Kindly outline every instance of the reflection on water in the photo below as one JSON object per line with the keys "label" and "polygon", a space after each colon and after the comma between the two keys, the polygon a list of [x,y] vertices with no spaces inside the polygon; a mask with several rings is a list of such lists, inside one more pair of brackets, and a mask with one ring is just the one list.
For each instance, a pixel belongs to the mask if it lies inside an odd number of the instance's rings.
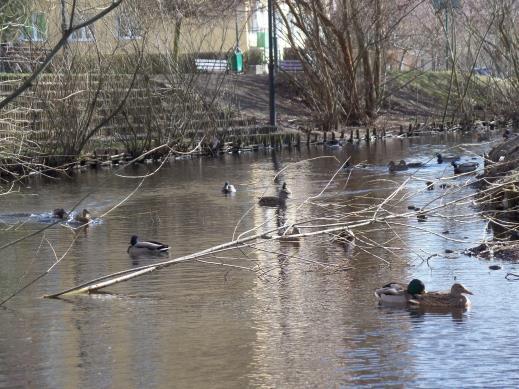
{"label": "reflection on water", "polygon": [[[378,142],[333,149],[316,148],[231,155],[216,159],[178,160],[147,180],[135,196],[97,223],[75,233],[59,224],[37,235],[1,251],[0,296],[5,296],[48,268],[76,240],[66,258],[53,271],[15,299],[0,314],[0,387],[26,386],[33,387],[328,387],[353,385],[431,387],[509,386],[519,375],[519,359],[513,331],[519,318],[515,308],[518,284],[503,280],[507,270],[518,272],[514,263],[503,263],[501,271],[489,272],[487,263],[460,255],[445,255],[446,248],[456,253],[484,237],[487,229],[470,202],[448,209],[435,207],[474,190],[463,185],[466,176],[446,181],[453,186],[428,191],[424,182],[452,175],[452,166],[435,162],[434,153],[446,151],[451,140],[439,137]],[[378,225],[364,227],[353,245],[336,243],[333,236],[322,238],[310,237],[294,243],[268,241],[258,253],[249,248],[208,259],[249,267],[259,264],[269,277],[257,277],[250,272],[198,263],[180,264],[111,288],[112,293],[72,297],[62,300],[44,300],[39,297],[99,276],[157,260],[152,258],[131,259],[126,252],[131,234],[171,244],[171,257],[185,255],[230,240],[233,236],[263,223],[261,232],[316,216],[337,220],[354,211],[382,201],[412,174],[413,178],[394,202],[394,211],[407,212],[410,205],[431,210],[426,222],[420,223],[413,216],[391,225],[391,231]],[[15,214],[41,214],[61,207],[70,210],[85,193],[92,193],[77,209],[87,208],[96,218],[122,200],[139,182],[111,176],[110,171],[90,171],[68,180],[50,183],[35,179],[19,193],[3,198],[0,213],[4,228],[0,238],[1,245],[42,228],[42,224]],[[446,289],[457,279],[474,292],[471,311],[419,311],[378,306],[372,291],[391,280],[409,280],[416,277],[422,279],[429,290]],[[258,196],[274,195],[284,181],[293,192],[286,209],[257,207]],[[319,198],[300,204],[323,190],[339,165],[334,159],[309,160],[327,154],[364,166],[342,171]],[[387,161],[403,159],[428,162],[425,169],[387,174]],[[238,191],[231,197],[220,192],[225,181],[232,182]],[[150,167],[142,166],[126,173],[143,174]],[[379,248],[375,242],[384,243],[390,250]]]}

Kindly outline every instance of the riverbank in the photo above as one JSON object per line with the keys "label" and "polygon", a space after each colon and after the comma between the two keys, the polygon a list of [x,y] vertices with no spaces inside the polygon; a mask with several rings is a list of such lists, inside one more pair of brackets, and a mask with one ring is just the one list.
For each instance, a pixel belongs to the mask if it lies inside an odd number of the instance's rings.
{"label": "riverbank", "polygon": [[[378,117],[371,123],[355,127],[339,126],[338,131],[360,128],[371,127],[376,128],[379,132],[383,129],[389,133],[399,133],[401,126],[406,128],[410,125],[416,126],[421,123],[422,127],[439,128],[441,122],[445,128],[451,128],[457,125],[468,127],[473,122],[480,121],[485,122],[498,121],[490,107],[486,110],[484,95],[472,102],[474,108],[468,108],[472,119],[466,123],[461,123],[456,110],[458,103],[452,96],[450,106],[446,113],[445,102],[449,97],[450,72],[394,72],[389,75],[385,91],[386,96],[378,112]],[[219,90],[223,102],[243,115],[255,117],[259,122],[269,122],[269,88],[268,75],[236,74],[228,74],[222,75],[207,73],[197,76],[197,87],[205,96],[214,97]],[[276,107],[278,124],[282,128],[304,128],[310,130],[318,129],[315,116],[289,81],[292,75],[288,73],[278,73],[276,84]],[[483,77],[477,77],[473,82],[478,91],[489,82]]]}
{"label": "riverbank", "polygon": [[[82,74],[69,74],[67,88],[61,88],[61,81],[52,74],[46,74],[36,86],[18,99],[16,109],[7,112],[0,130],[20,137],[19,143],[26,138],[38,145],[37,152],[26,148],[23,160],[16,155],[5,160],[2,176],[7,179],[11,171],[15,180],[29,172],[35,173],[47,167],[65,169],[75,166],[108,164],[116,160],[149,159],[160,160],[171,152],[207,155],[266,147],[280,147],[314,143],[337,147],[349,142],[370,142],[388,136],[411,137],[450,132],[468,132],[473,134],[475,142],[488,140],[495,131],[504,131],[506,124],[495,120],[483,120],[474,122],[446,121],[439,115],[441,97],[424,90],[420,98],[421,104],[417,104],[406,88],[395,84],[377,119],[371,123],[360,126],[339,126],[333,131],[325,131],[317,125],[316,117],[280,73],[277,85],[277,128],[269,127],[268,75],[202,73],[193,75],[195,86],[182,83],[186,80],[167,81],[164,77],[138,78],[129,96],[120,95],[131,78],[127,75],[116,75],[103,89],[103,98],[90,96],[86,91],[99,80],[94,76]],[[8,92],[20,81],[6,76],[3,94]],[[118,105],[122,97],[124,102],[124,108]],[[92,113],[83,108],[91,106]]]}
{"label": "riverbank", "polygon": [[492,148],[486,157],[484,173],[479,178],[479,186],[478,205],[485,211],[493,232],[493,239],[470,250],[471,253],[485,258],[495,257],[506,260],[514,261],[519,259],[519,151],[519,136],[506,133],[507,139]]}

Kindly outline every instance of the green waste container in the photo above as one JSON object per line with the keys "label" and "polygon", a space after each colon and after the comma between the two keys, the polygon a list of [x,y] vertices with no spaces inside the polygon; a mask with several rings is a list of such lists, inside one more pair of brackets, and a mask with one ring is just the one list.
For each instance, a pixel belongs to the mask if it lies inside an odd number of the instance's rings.
{"label": "green waste container", "polygon": [[256,46],[259,47],[264,48],[268,47],[267,43],[266,34],[265,32],[257,32],[257,42]]}
{"label": "green waste container", "polygon": [[231,56],[231,70],[235,72],[239,73],[243,72],[243,54],[239,48],[236,48],[232,55]]}

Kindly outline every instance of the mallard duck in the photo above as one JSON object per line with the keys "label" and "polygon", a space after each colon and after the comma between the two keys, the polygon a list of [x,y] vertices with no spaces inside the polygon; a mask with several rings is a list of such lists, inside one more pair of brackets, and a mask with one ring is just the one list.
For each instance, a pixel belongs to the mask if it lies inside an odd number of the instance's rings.
{"label": "mallard duck", "polygon": [[461,158],[458,156],[443,156],[442,154],[438,153],[436,155],[438,164],[442,164],[444,162],[452,162],[457,161]]}
{"label": "mallard duck", "polygon": [[168,253],[169,247],[168,245],[159,242],[153,241],[139,241],[138,236],[133,235],[130,241],[130,245],[126,251],[132,256],[149,255],[163,255]]}
{"label": "mallard duck", "polygon": [[54,209],[52,215],[53,218],[62,219],[66,219],[68,216],[67,212],[62,208],[56,208],[58,209]]}
{"label": "mallard duck", "polygon": [[455,161],[451,162],[451,163],[454,168],[454,173],[457,174],[466,173],[474,171],[478,168],[479,164],[478,162],[470,162],[458,163]]}
{"label": "mallard duck", "polygon": [[227,182],[225,182],[223,188],[222,187],[222,192],[226,194],[235,193],[236,191],[235,187]]}
{"label": "mallard duck", "polygon": [[91,215],[87,209],[83,209],[81,213],[77,214],[74,219],[77,222],[84,224],[88,223],[92,220]]}
{"label": "mallard duck", "polygon": [[290,227],[284,231],[280,230],[280,232],[279,230],[280,236],[279,240],[283,242],[298,242],[300,238],[298,237],[294,237],[291,235],[297,235],[301,233],[298,227],[294,226],[293,226],[291,227]]}
{"label": "mallard duck", "polygon": [[397,166],[394,161],[390,161],[388,165],[389,172],[402,171],[408,170],[408,167],[405,161],[403,160],[401,160]]}
{"label": "mallard duck", "polygon": [[277,197],[275,196],[266,196],[260,197],[259,201],[259,205],[262,206],[269,206],[273,207],[286,205],[285,204],[291,192],[288,189],[286,183],[283,183],[282,187]]}
{"label": "mallard duck", "polygon": [[425,210],[424,209],[416,208],[415,209],[417,213],[416,215],[419,222],[423,222],[427,220],[427,214]]}
{"label": "mallard duck", "polygon": [[409,302],[414,305],[422,307],[441,307],[464,308],[470,306],[470,300],[464,294],[474,294],[468,290],[460,283],[456,283],[452,285],[450,292],[427,292],[415,295]]}
{"label": "mallard duck", "polygon": [[341,231],[338,233],[333,235],[333,240],[334,242],[346,245],[355,244],[355,236],[350,233],[351,232],[345,231]]}
{"label": "mallard duck", "polygon": [[379,299],[379,302],[384,303],[407,304],[410,300],[421,294],[425,293],[425,287],[422,281],[418,279],[414,279],[407,285],[400,283],[390,283],[385,285],[381,288],[377,289],[375,292],[376,297]]}
{"label": "mallard duck", "polygon": [[427,189],[428,190],[434,190],[434,182],[430,181],[426,181],[426,184],[425,182]]}

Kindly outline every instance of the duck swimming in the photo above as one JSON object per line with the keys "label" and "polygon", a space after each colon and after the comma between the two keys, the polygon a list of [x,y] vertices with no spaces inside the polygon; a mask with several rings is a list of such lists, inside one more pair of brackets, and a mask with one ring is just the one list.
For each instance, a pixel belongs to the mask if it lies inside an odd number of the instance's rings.
{"label": "duck swimming", "polygon": [[405,161],[403,160],[401,160],[398,165],[393,161],[390,161],[388,165],[389,172],[402,171],[408,170],[408,167]]}
{"label": "duck swimming", "polygon": [[235,186],[230,184],[226,181],[224,184],[223,189],[222,187],[222,192],[225,194],[235,193],[236,191]]}
{"label": "duck swimming", "polygon": [[58,208],[53,210],[52,217],[55,218],[60,219],[64,219],[68,218],[68,215],[66,211],[62,208]]}
{"label": "duck swimming", "polygon": [[420,168],[425,166],[426,165],[422,162],[410,162],[408,163],[404,160],[400,160],[397,166],[394,161],[389,161],[388,167],[390,172],[399,171],[404,171],[409,169],[410,168]]}
{"label": "duck swimming", "polygon": [[471,172],[475,171],[479,166],[479,162],[470,162],[458,163],[455,161],[451,162],[451,163],[454,168],[454,172],[455,174],[459,174]]}
{"label": "duck swimming", "polygon": [[452,285],[450,292],[427,292],[415,295],[412,299],[409,300],[409,303],[416,306],[425,307],[440,307],[463,308],[470,306],[470,301],[465,294],[473,294],[460,283],[456,283]]}
{"label": "duck swimming", "polygon": [[74,219],[75,221],[83,224],[87,224],[88,223],[92,220],[91,215],[87,209],[83,209],[81,213],[77,214]]}
{"label": "duck swimming", "polygon": [[421,280],[417,279],[414,279],[407,285],[400,283],[390,283],[376,290],[375,294],[381,303],[406,304],[412,299],[416,298],[416,296],[422,295],[425,291],[425,286]]}
{"label": "duck swimming", "polygon": [[278,232],[280,236],[279,240],[282,242],[297,242],[299,241],[299,237],[294,237],[291,235],[297,235],[301,233],[301,232],[298,227],[294,226],[293,226],[283,230],[285,231],[281,230]]}
{"label": "duck swimming", "polygon": [[291,193],[288,189],[286,183],[283,183],[282,187],[277,197],[275,196],[266,196],[260,197],[259,201],[259,205],[262,206],[268,206],[273,207],[282,206],[286,205],[286,201]]}
{"label": "duck swimming", "polygon": [[168,245],[159,242],[153,241],[139,241],[138,236],[133,234],[130,241],[130,245],[126,251],[132,256],[149,255],[161,255],[168,254],[169,249]]}
{"label": "duck swimming", "polygon": [[458,156],[443,156],[442,154],[438,153],[436,155],[438,164],[442,164],[444,162],[452,162],[460,160],[460,157]]}

